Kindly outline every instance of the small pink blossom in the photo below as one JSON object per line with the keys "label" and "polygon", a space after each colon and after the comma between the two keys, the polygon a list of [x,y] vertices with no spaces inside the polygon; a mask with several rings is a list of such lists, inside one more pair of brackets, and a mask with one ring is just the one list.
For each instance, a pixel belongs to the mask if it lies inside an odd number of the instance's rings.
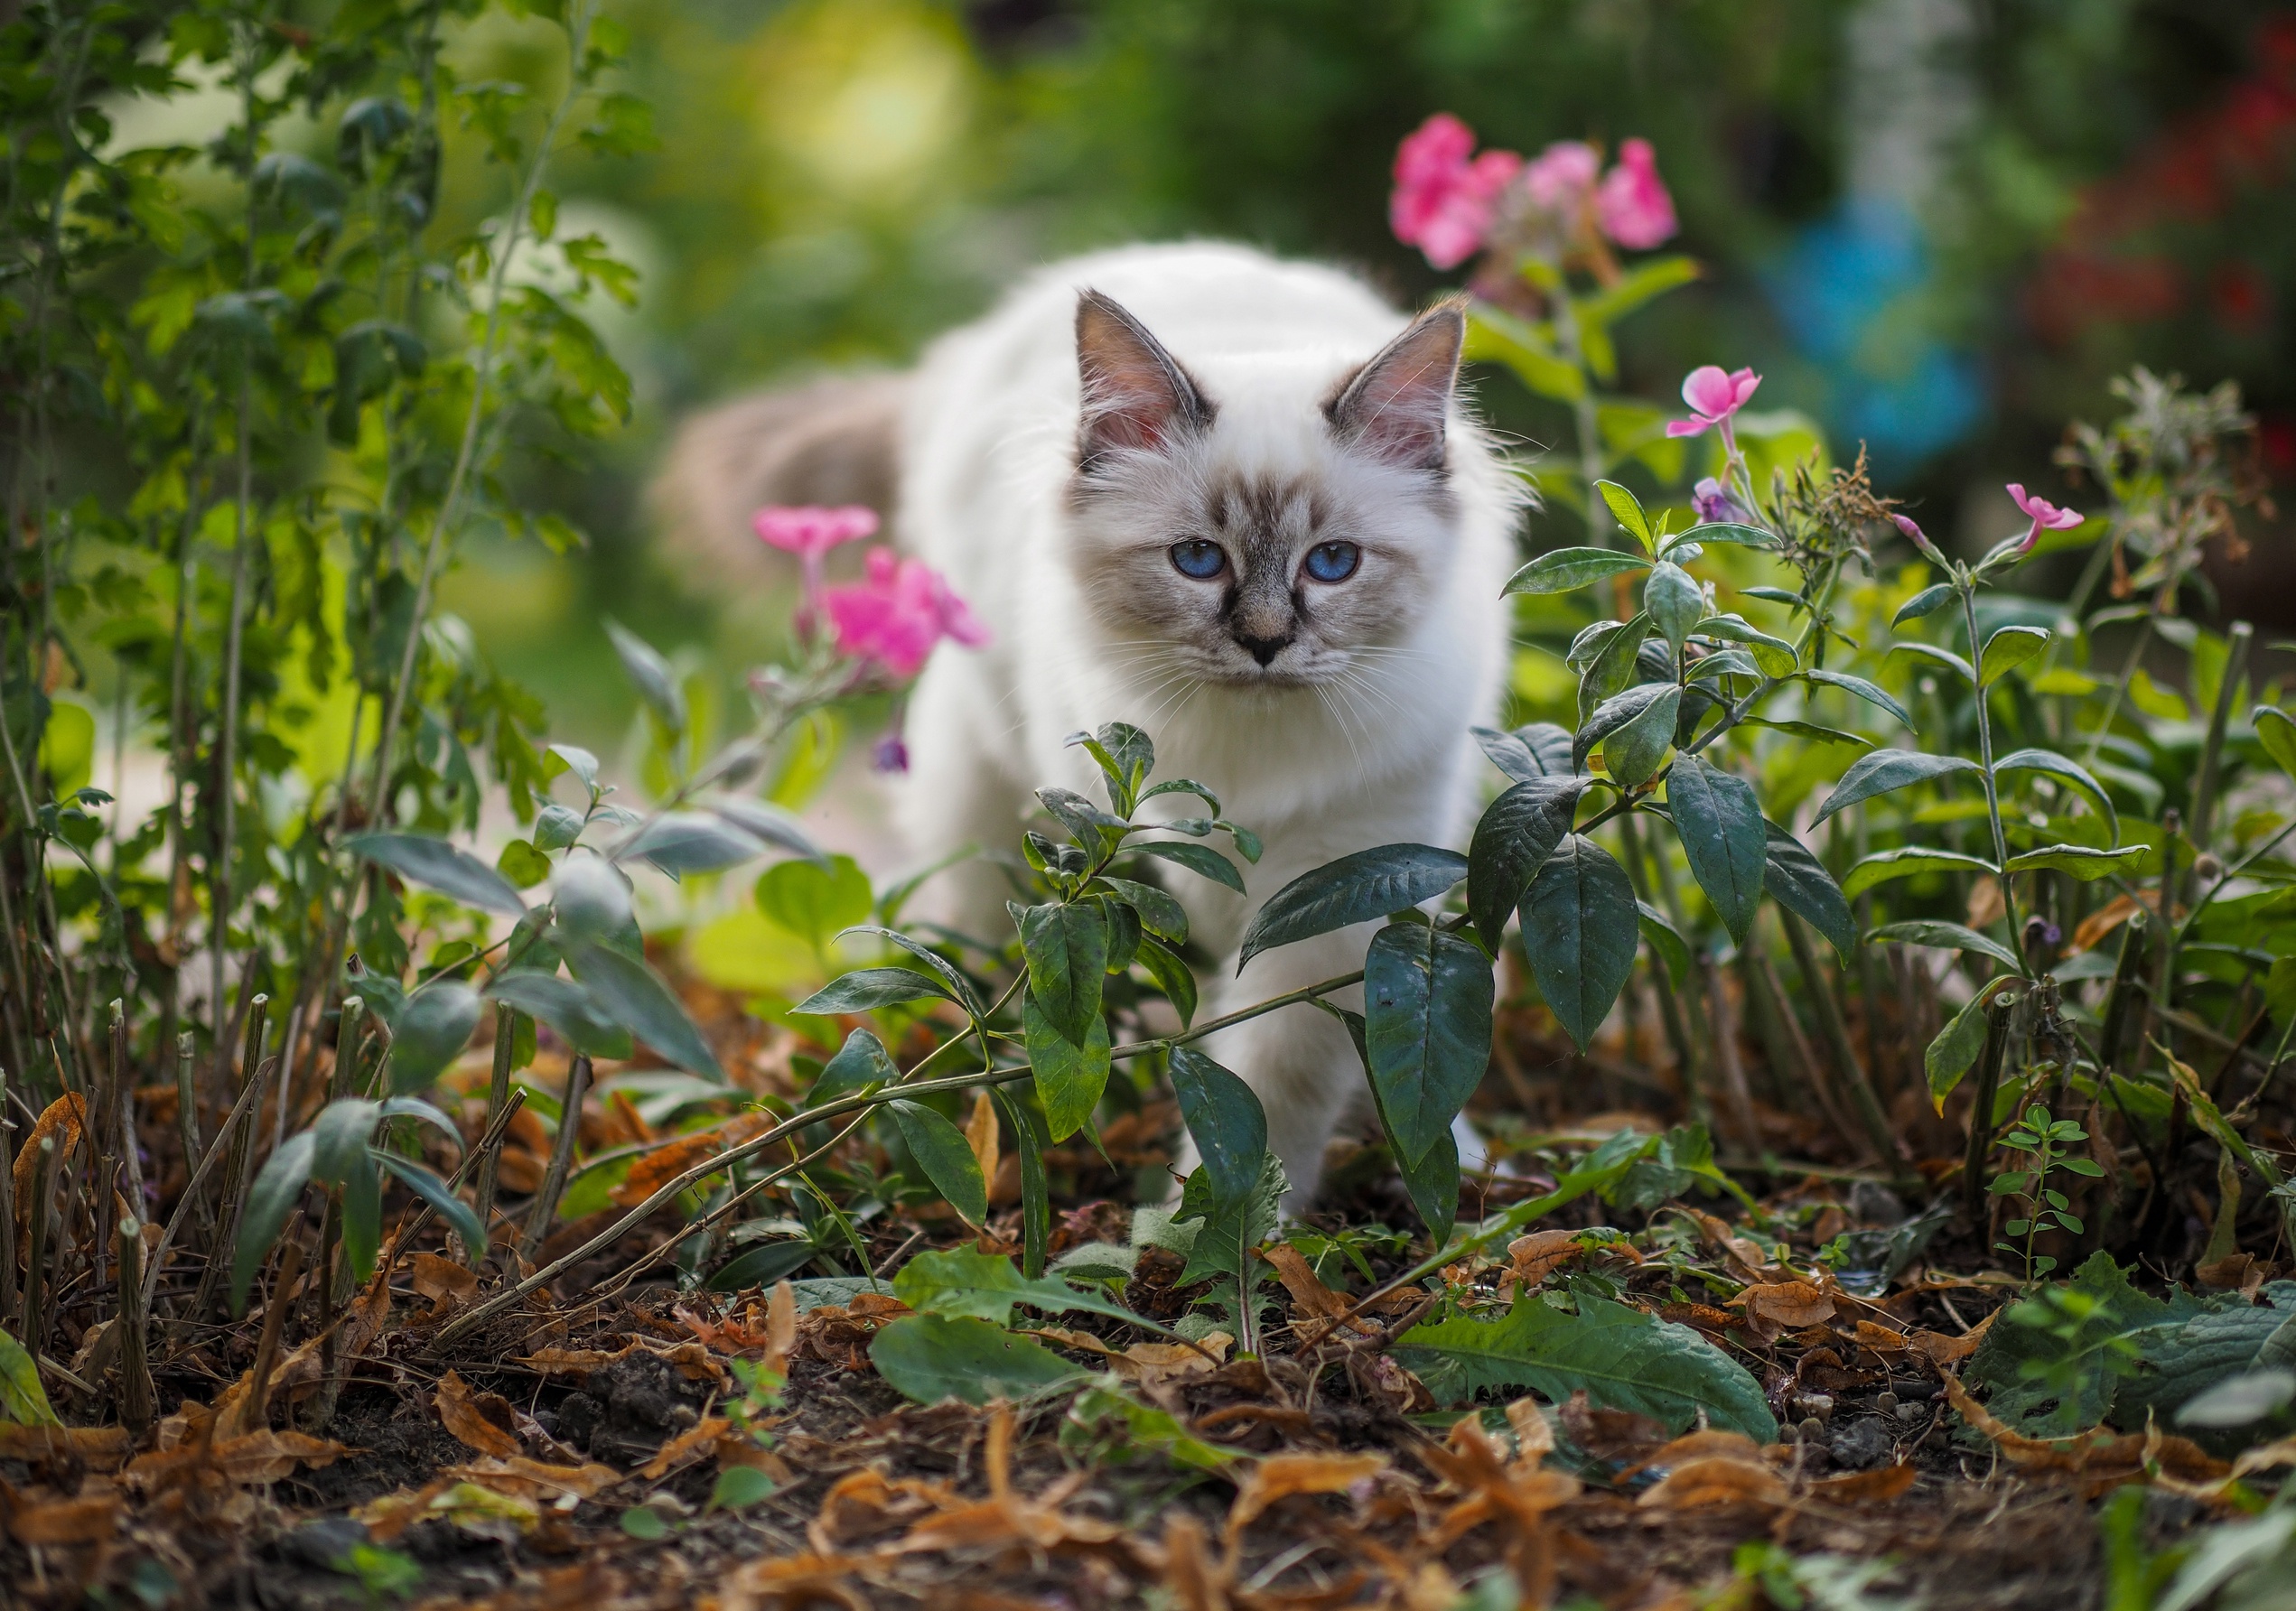
{"label": "small pink blossom", "polygon": [[2031,519],[2031,527],[2016,552],[2022,554],[2030,552],[2043,530],[2062,530],[2079,526],[2086,517],[2077,511],[2058,506],[2044,498],[2028,494],[2022,484],[2010,483],[2006,489],[2021,510]]}
{"label": "small pink blossom", "polygon": [[990,633],[938,573],[917,559],[899,559],[890,548],[873,547],[867,556],[867,579],[861,584],[828,589],[822,597],[842,654],[875,663],[894,678],[906,680],[918,671],[935,645],[944,637],[972,647],[988,643]]}
{"label": "small pink blossom", "polygon": [[1741,522],[1747,518],[1746,514],[1725,487],[1716,478],[1707,477],[1696,481],[1693,490],[1693,508],[1701,522],[1713,523]]}
{"label": "small pink blossom", "polygon": [[830,508],[774,506],[758,509],[751,521],[757,535],[770,545],[816,563],[834,546],[875,535],[880,522],[875,511],[861,505]]}
{"label": "small pink blossom", "polygon": [[1467,126],[1448,113],[1438,113],[1399,144],[1393,170],[1395,184],[1390,205],[1391,228],[1399,242],[1418,247],[1433,267],[1447,271],[1470,256],[1481,246],[1491,223],[1495,200],[1523,167],[1522,159],[1515,153],[1495,150],[1472,156],[1475,137]]}
{"label": "small pink blossom", "polygon": [[1909,517],[1900,513],[1894,513],[1890,517],[1893,522],[1926,558],[1942,566],[1947,563],[1944,555],[1927,537],[1920,526]]}
{"label": "small pink blossom", "polygon": [[1524,186],[1532,202],[1545,212],[1572,215],[1595,185],[1600,168],[1600,156],[1591,145],[1581,141],[1561,141],[1552,144],[1523,169]]}
{"label": "small pink blossom", "polygon": [[1602,232],[1621,247],[1636,250],[1653,248],[1675,235],[1678,227],[1674,203],[1657,170],[1654,148],[1647,139],[1630,137],[1620,145],[1618,163],[1603,178],[1596,193],[1596,217]]}
{"label": "small pink blossom", "polygon": [[1711,426],[1721,428],[1726,446],[1736,451],[1731,423],[1736,413],[1751,398],[1762,379],[1748,368],[1727,373],[1717,366],[1706,365],[1691,371],[1683,384],[1682,396],[1695,418],[1668,422],[1666,433],[1672,438],[1699,435]]}

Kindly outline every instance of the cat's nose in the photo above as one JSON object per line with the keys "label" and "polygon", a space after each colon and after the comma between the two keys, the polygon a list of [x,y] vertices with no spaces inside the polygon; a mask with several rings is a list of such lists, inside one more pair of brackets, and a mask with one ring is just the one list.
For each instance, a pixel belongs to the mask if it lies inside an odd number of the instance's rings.
{"label": "cat's nose", "polygon": [[1292,634],[1275,638],[1258,638],[1239,633],[1235,635],[1236,641],[1251,654],[1259,665],[1265,667],[1270,665],[1280,651],[1293,641]]}

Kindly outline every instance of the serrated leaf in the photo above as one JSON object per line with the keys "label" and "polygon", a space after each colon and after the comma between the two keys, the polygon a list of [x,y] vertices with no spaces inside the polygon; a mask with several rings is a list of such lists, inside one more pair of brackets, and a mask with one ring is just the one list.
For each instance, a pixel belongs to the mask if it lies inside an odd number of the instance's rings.
{"label": "serrated leaf", "polygon": [[1283,887],[1263,905],[1245,934],[1239,952],[1238,970],[1261,952],[1387,916],[1443,893],[1469,874],[1469,858],[1447,850],[1415,843],[1396,843],[1356,852],[1304,874]]}
{"label": "serrated leaf", "polygon": [[1009,1327],[1013,1308],[1020,1305],[1050,1315],[1084,1311],[1137,1325],[1138,1316],[1102,1293],[1078,1289],[1054,1276],[1025,1278],[1009,1256],[964,1248],[922,1252],[904,1265],[892,1282],[894,1295],[919,1313],[982,1320]]}
{"label": "serrated leaf", "polygon": [[1366,1045],[1373,1082],[1399,1156],[1406,1166],[1416,1164],[1448,1130],[1489,1067],[1494,988],[1490,959],[1473,942],[1420,923],[1389,925],[1373,936],[1365,962]]}
{"label": "serrated leaf", "polygon": [[987,1212],[987,1187],[979,1164],[963,1131],[943,1115],[916,1102],[896,1101],[889,1104],[894,1122],[912,1157],[935,1188],[969,1225],[984,1225]]}
{"label": "serrated leaf", "polygon": [[1076,1131],[1089,1119],[1105,1089],[1111,1070],[1110,1044],[1106,1019],[1097,1011],[1091,1016],[1085,1039],[1071,1042],[1042,1010],[1031,992],[1023,1000],[1024,1043],[1052,1141],[1059,1142]]}
{"label": "serrated leaf", "polygon": [[[2180,1325],[2198,1313],[2200,1306],[2180,1291],[2167,1302],[2134,1289],[2108,1253],[2097,1252],[2080,1265],[2066,1286],[2089,1301],[2086,1311],[2065,1325],[2070,1336],[2058,1336],[2059,1325],[2029,1326],[2014,1310],[1998,1317],[1963,1370],[1965,1383],[1988,1394],[1988,1410],[2027,1437],[2057,1437],[2082,1431],[2104,1421],[2119,1385],[2140,1368],[2139,1341],[2158,1328]],[[2053,1323],[2060,1318],[2042,1308]]]}
{"label": "serrated leaf", "polygon": [[1582,1294],[1576,1314],[1566,1314],[1527,1290],[1519,1294],[1507,1315],[1495,1322],[1463,1317],[1414,1327],[1396,1341],[1392,1355],[1425,1382],[1442,1403],[1456,1403],[1485,1390],[1531,1390],[1559,1402],[1583,1389],[1596,1407],[1647,1415],[1678,1434],[1700,1421],[1771,1444],[1778,1437],[1778,1426],[1755,1377],[1694,1330],[1600,1297]]}
{"label": "serrated leaf", "polygon": [[1893,696],[1875,684],[1864,678],[1822,668],[1813,668],[1800,674],[1809,681],[1845,691],[1889,712],[1910,730],[1916,726],[1910,712]]}
{"label": "serrated leaf", "polygon": [[1249,1196],[1261,1175],[1267,1141],[1267,1122],[1260,1099],[1240,1077],[1191,1047],[1177,1046],[1171,1050],[1169,1074],[1184,1121],[1209,1177],[1215,1215],[1227,1212]]}
{"label": "serrated leaf", "polygon": [[1679,760],[1667,776],[1667,802],[1691,871],[1735,941],[1744,943],[1759,905],[1766,860],[1764,820],[1753,786],[1695,755]]}
{"label": "serrated leaf", "polygon": [[1547,858],[1525,897],[1520,914],[1526,954],[1543,997],[1573,1042],[1584,1050],[1630,975],[1638,937],[1638,904],[1626,871],[1604,850],[1584,835],[1572,834]]}
{"label": "serrated leaf", "polygon": [[578,943],[568,951],[568,966],[607,1014],[679,1068],[723,1083],[724,1076],[721,1065],[674,992],[646,963],[603,945]]}
{"label": "serrated leaf", "polygon": [[2049,644],[2050,635],[2045,629],[2012,623],[2000,628],[1986,639],[1979,661],[1979,685],[1989,686],[2002,676],[2041,653]]}
{"label": "serrated leaf", "polygon": [[1913,844],[1868,855],[1852,867],[1842,885],[1843,896],[1851,899],[1882,882],[1927,872],[1962,871],[1991,875],[1998,870],[1983,858],[1950,851]]}
{"label": "serrated leaf", "polygon": [[2147,846],[2135,845],[2112,850],[2058,843],[2011,856],[2006,870],[2012,873],[2041,870],[2063,871],[2086,882],[2116,873],[2133,873],[2147,852]]}
{"label": "serrated leaf", "polygon": [[1085,1383],[1089,1374],[1031,1338],[1015,1335],[982,1319],[913,1314],[895,1320],[877,1332],[869,1347],[872,1363],[884,1379],[912,1401],[929,1405],[950,1398],[982,1406],[995,1399],[1017,1400],[1069,1382]]}
{"label": "serrated leaf", "polygon": [[1879,750],[1861,757],[1843,776],[1813,819],[1813,826],[1849,806],[1908,786],[1958,773],[1978,773],[1982,770],[1974,762],[1955,756],[1899,750]]}
{"label": "serrated leaf", "polygon": [[468,905],[513,917],[522,916],[526,909],[517,889],[499,871],[440,839],[408,833],[373,832],[348,835],[341,843],[352,853],[387,867],[408,880],[437,890]]}
{"label": "serrated leaf", "polygon": [[1547,595],[1568,591],[1613,575],[1651,568],[1650,560],[1618,550],[1592,547],[1570,547],[1549,552],[1520,568],[1506,584],[1502,594]]}
{"label": "serrated leaf", "polygon": [[1847,900],[1825,865],[1787,829],[1765,818],[1766,887],[1780,906],[1815,927],[1845,958],[1856,945],[1856,929]]}
{"label": "serrated leaf", "polygon": [[1468,855],[1468,905],[1488,948],[1496,955],[1506,920],[1518,903],[1538,868],[1569,831],[1586,780],[1568,775],[1518,782],[1494,800],[1477,823]]}

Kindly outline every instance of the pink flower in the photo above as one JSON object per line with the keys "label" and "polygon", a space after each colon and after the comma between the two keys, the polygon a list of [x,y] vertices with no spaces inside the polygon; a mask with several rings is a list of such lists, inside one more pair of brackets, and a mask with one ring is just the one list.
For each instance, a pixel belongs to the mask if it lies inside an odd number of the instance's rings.
{"label": "pink flower", "polygon": [[1894,513],[1890,517],[1893,522],[1926,558],[1942,566],[1947,564],[1946,558],[1911,517],[1900,513]]}
{"label": "pink flower", "polygon": [[827,553],[837,545],[873,535],[880,526],[876,512],[862,505],[832,508],[773,506],[759,509],[752,517],[753,531],[767,545],[799,557],[802,573],[802,591],[795,623],[800,640],[810,641],[823,585],[823,563]]}
{"label": "pink flower", "polygon": [[1601,230],[1620,247],[1637,250],[1655,247],[1674,235],[1679,225],[1669,192],[1657,175],[1653,147],[1647,139],[1629,138],[1621,144],[1619,162],[1602,180],[1596,196],[1597,219]]}
{"label": "pink flower", "polygon": [[1666,433],[1670,438],[1699,435],[1711,426],[1721,428],[1727,449],[1736,452],[1731,422],[1735,414],[1750,399],[1761,381],[1749,368],[1728,373],[1712,364],[1692,370],[1682,386],[1682,395],[1695,418],[1667,423]]}
{"label": "pink flower", "polygon": [[1582,200],[1594,187],[1600,166],[1600,157],[1592,146],[1582,141],[1559,141],[1551,144],[1524,168],[1524,185],[1534,205],[1548,212],[1566,215],[1575,212]]}
{"label": "pink flower", "polygon": [[2028,534],[2017,550],[2021,554],[2031,551],[2044,529],[2058,530],[2067,529],[2080,525],[2085,517],[2077,511],[2057,506],[2044,498],[2028,494],[2021,484],[2010,483],[2005,488],[2021,511],[2029,517],[2032,523]]}
{"label": "pink flower", "polygon": [[942,637],[973,647],[990,641],[987,629],[937,573],[919,560],[897,558],[891,550],[880,546],[867,554],[867,580],[861,584],[828,589],[822,598],[842,654],[876,663],[895,679],[906,679],[917,672]]}
{"label": "pink flower", "polygon": [[1693,507],[1699,521],[1708,523],[1741,522],[1748,517],[1729,491],[1716,478],[1706,477],[1697,481],[1693,490]]}
{"label": "pink flower", "polygon": [[1522,168],[1522,159],[1515,153],[1493,150],[1470,159],[1475,141],[1472,132],[1455,116],[1439,112],[1400,143],[1393,169],[1395,184],[1390,205],[1391,228],[1399,241],[1420,247],[1433,267],[1446,271],[1470,256],[1481,245],[1491,223],[1494,200]]}

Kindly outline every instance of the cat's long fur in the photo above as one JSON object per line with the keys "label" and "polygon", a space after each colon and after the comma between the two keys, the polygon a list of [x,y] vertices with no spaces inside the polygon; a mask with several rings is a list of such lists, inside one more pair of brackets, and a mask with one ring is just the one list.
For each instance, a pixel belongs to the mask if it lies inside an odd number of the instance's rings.
{"label": "cat's long fur", "polygon": [[[1220,244],[1132,247],[1061,263],[1035,275],[985,318],[938,341],[910,381],[901,421],[897,526],[902,545],[941,570],[995,635],[985,649],[939,648],[912,694],[898,818],[917,855],[1011,843],[1036,786],[1057,781],[1097,794],[1097,773],[1068,736],[1115,718],[1146,728],[1157,745],[1159,776],[1199,779],[1267,846],[1243,897],[1183,872],[1163,880],[1187,905],[1195,938],[1223,963],[1206,983],[1199,1016],[1210,1017],[1361,966],[1368,926],[1262,954],[1237,975],[1233,958],[1243,927],[1266,897],[1299,874],[1350,852],[1391,842],[1458,843],[1470,819],[1477,756],[1467,729],[1494,715],[1507,659],[1502,597],[1521,496],[1488,440],[1452,399],[1461,318],[1446,308],[1414,324],[1348,275]],[[1298,1206],[1313,1195],[1326,1143],[1365,1084],[1342,1025],[1302,1004],[1224,1030],[1206,1048],[1259,1092]],[[975,861],[935,880],[919,909],[975,935],[1000,932],[1010,886],[997,868]],[[1309,548],[1336,540],[1358,545],[1361,567],[1349,581],[1325,584],[1300,568]],[[1191,581],[1174,568],[1172,544],[1217,540],[1234,558],[1218,582]]]}

